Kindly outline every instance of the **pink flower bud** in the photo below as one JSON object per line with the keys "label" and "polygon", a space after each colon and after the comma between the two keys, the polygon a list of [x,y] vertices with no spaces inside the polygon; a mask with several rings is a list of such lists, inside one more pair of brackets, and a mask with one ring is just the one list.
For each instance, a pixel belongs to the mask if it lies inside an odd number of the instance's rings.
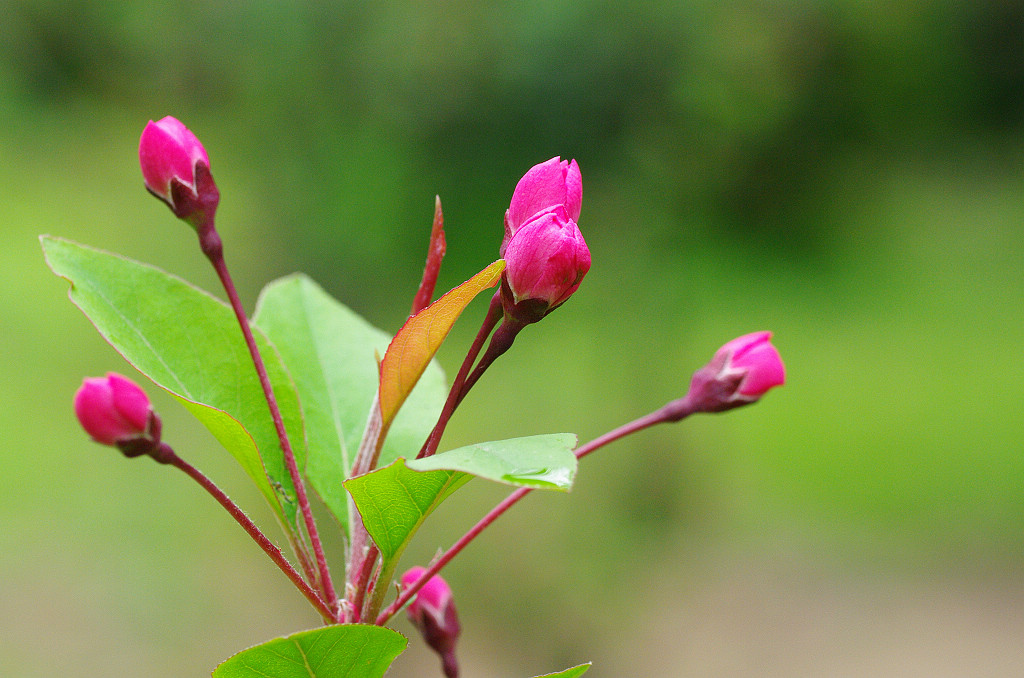
{"label": "pink flower bud", "polygon": [[[406,610],[410,620],[422,634],[426,643],[441,656],[443,668],[446,676],[453,678],[459,674],[454,652],[455,646],[461,630],[450,587],[440,575],[434,575],[418,592]],[[402,588],[407,587],[419,580],[426,571],[424,567],[413,567],[402,576]]]}
{"label": "pink flower bud", "polygon": [[150,424],[151,408],[147,395],[138,385],[124,376],[109,372],[106,377],[89,378],[84,380],[74,399],[74,407],[76,415],[83,428],[96,442],[106,445],[117,445],[131,441],[146,434]]}
{"label": "pink flower bud", "polygon": [[722,356],[726,363],[725,370],[744,373],[743,377],[735,397],[756,400],[771,388],[783,385],[785,381],[785,369],[778,351],[770,342],[772,334],[766,331],[742,336],[727,343],[716,353],[716,357]]}
{"label": "pink flower bud", "polygon": [[581,209],[582,189],[582,181],[580,171],[575,160],[565,161],[555,157],[532,168],[524,175],[515,188],[509,207],[505,215],[505,235],[499,254],[504,255],[506,248],[513,235],[537,215],[561,205],[571,221],[578,221]]}
{"label": "pink flower bud", "polygon": [[192,132],[182,123],[172,116],[168,116],[156,122],[149,121],[140,138],[139,149],[139,159],[146,187],[155,196],[166,202],[179,218],[192,220],[205,212],[211,215],[219,200],[219,195],[209,170],[210,166],[209,159],[203,146]]}
{"label": "pink flower bud", "polygon": [[591,265],[590,252],[574,220],[569,217],[564,207],[560,205],[541,213],[518,230],[509,242],[504,257],[506,262],[505,279],[511,299],[505,299],[506,309],[523,304],[540,317],[566,301],[577,289]]}
{"label": "pink flower bud", "polygon": [[770,343],[771,333],[766,331],[748,334],[737,338],[723,345],[716,353],[710,363],[695,373],[685,400],[690,411],[707,412],[718,412],[755,402],[766,392],[774,387],[783,385],[785,381],[785,369],[777,349]]}

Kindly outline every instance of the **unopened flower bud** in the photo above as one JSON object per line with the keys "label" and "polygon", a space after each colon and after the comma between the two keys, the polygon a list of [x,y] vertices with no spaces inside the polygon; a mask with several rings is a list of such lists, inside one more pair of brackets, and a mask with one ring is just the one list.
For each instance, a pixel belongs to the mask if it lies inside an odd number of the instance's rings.
{"label": "unopened flower bud", "polygon": [[774,387],[783,385],[785,381],[785,369],[777,349],[770,343],[771,333],[766,331],[748,334],[737,338],[723,345],[716,353],[710,363],[696,372],[692,379],[689,391],[684,399],[690,412],[719,412],[757,401],[765,392]]}
{"label": "unopened flower bud", "polygon": [[198,227],[205,219],[211,219],[219,201],[219,193],[210,173],[210,162],[204,147],[190,130],[173,116],[168,116],[156,122],[150,121],[141,135],[139,147],[139,159],[146,187],[152,194],[165,202],[177,216],[190,222],[194,227]]}
{"label": "unopened flower bud", "polygon": [[582,181],[580,171],[575,160],[565,161],[559,157],[555,157],[532,168],[524,175],[515,188],[509,207],[505,215],[505,236],[499,252],[503,256],[513,235],[537,215],[560,205],[564,207],[569,219],[578,221],[581,209],[582,189]]}
{"label": "unopened flower bud", "polygon": [[[426,643],[441,656],[443,670],[447,678],[458,678],[458,668],[455,656],[455,645],[461,630],[450,587],[440,575],[434,575],[417,593],[407,609],[409,619],[422,635]],[[402,576],[402,586],[407,588],[419,580],[426,571],[424,567],[413,567]]]}
{"label": "unopened flower bud", "polygon": [[151,424],[151,405],[146,393],[130,379],[115,373],[109,373],[104,377],[86,378],[74,397],[75,413],[84,430],[97,442],[105,445],[120,446],[131,443],[146,436]]}
{"label": "unopened flower bud", "polygon": [[590,252],[576,223],[567,213],[564,207],[560,205],[536,216],[513,235],[504,254],[506,264],[502,294],[506,313],[524,322],[534,322],[566,301],[577,289],[591,265]]}

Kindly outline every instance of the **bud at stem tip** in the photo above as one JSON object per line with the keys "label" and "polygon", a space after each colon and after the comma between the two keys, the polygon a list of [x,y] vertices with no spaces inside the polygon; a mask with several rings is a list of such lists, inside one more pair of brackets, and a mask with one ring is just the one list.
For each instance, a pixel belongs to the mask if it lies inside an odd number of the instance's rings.
{"label": "bud at stem tip", "polygon": [[171,116],[167,116],[156,122],[150,121],[142,132],[139,144],[139,161],[146,187],[152,194],[165,202],[177,216],[197,226],[205,219],[211,218],[219,200],[219,194],[210,174],[210,163],[206,150],[195,135],[183,123]]}
{"label": "bud at stem tip", "polygon": [[518,183],[505,216],[505,236],[500,251],[506,262],[502,298],[507,317],[511,316],[524,323],[535,322],[563,303],[576,291],[591,265],[590,253],[577,224],[581,209],[582,181],[576,160],[565,161],[555,157],[530,169]]}
{"label": "bud at stem tip", "polygon": [[[458,676],[458,668],[454,653],[455,645],[461,630],[450,587],[440,575],[434,575],[417,593],[407,609],[408,618],[421,633],[426,643],[441,656],[446,676]],[[404,574],[401,579],[403,588],[410,586],[420,579],[427,569],[422,567],[413,567]]]}
{"label": "bud at stem tip", "polygon": [[86,378],[74,397],[75,413],[84,430],[97,442],[106,445],[116,445],[127,442],[145,435],[150,424],[151,404],[145,392],[130,379],[115,373],[109,373],[104,377]]}
{"label": "bud at stem tip", "polygon": [[777,350],[770,342],[772,333],[765,331],[744,335],[724,344],[708,364],[693,375],[688,393],[683,400],[685,407],[680,411],[703,412],[719,412],[758,401],[769,389],[785,384],[785,367]]}

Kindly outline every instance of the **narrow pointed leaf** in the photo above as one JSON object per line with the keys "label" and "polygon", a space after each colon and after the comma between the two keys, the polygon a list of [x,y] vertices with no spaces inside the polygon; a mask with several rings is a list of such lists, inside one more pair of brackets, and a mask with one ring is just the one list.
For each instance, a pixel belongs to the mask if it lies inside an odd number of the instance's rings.
{"label": "narrow pointed leaf", "polygon": [[415,315],[427,307],[432,299],[442,261],[446,251],[446,244],[443,223],[443,213],[439,196],[435,196],[435,210],[426,262],[420,286],[414,299],[411,314]]}
{"label": "narrow pointed leaf", "polygon": [[587,672],[591,666],[591,663],[587,663],[556,673],[542,675],[535,678],[577,678]]}
{"label": "narrow pointed leaf", "polygon": [[407,462],[407,468],[418,471],[425,471],[442,469],[460,471],[491,480],[517,486],[567,491],[571,488],[577,466],[577,460],[572,451],[577,443],[577,435],[565,433],[533,436],[481,443],[451,450],[428,457]]}
{"label": "narrow pointed leaf", "polygon": [[[306,471],[309,481],[341,524],[345,525],[349,501],[342,482],[348,477],[378,386],[377,356],[385,350],[391,338],[333,298],[308,277],[296,273],[268,284],[261,293],[253,321],[273,342],[295,382],[302,405],[309,448]],[[434,360],[427,367],[422,378],[393,424],[380,458],[390,460],[416,451],[431,430],[448,393],[443,372]]]}
{"label": "narrow pointed leaf", "polygon": [[[226,304],[179,278],[154,267],[62,239],[45,236],[41,239],[47,261],[53,272],[71,282],[70,297],[103,336],[133,366],[178,399],[237,460],[263,493],[288,529],[294,533],[296,510],[294,490],[260,384],[233,312]],[[301,414],[295,390],[272,345],[257,331],[256,337],[299,463],[306,454]]]}
{"label": "narrow pointed leaf", "polygon": [[450,291],[428,307],[408,320],[393,339],[381,363],[380,386],[380,405],[383,424],[383,430],[387,431],[391,422],[463,310],[481,292],[497,284],[505,265],[503,260],[497,260],[468,281]]}
{"label": "narrow pointed leaf", "polygon": [[380,550],[387,570],[389,563],[399,557],[413,535],[430,513],[443,501],[472,477],[468,474],[447,470],[416,472],[408,469],[404,459],[398,459],[390,465],[367,474],[349,479],[345,484],[352,497],[367,530]]}
{"label": "narrow pointed leaf", "polygon": [[238,653],[219,665],[212,674],[213,678],[381,678],[394,660],[406,647],[407,641],[401,634],[385,627],[368,625],[349,624],[331,626],[297,633],[270,641]]}

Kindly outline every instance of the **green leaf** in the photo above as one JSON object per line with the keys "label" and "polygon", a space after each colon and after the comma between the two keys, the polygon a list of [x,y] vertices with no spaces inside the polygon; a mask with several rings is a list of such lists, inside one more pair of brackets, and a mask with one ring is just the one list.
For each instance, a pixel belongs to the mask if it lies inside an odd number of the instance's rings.
{"label": "green leaf", "polygon": [[[386,349],[391,338],[330,296],[312,280],[300,273],[269,283],[261,293],[253,321],[274,343],[294,380],[302,404],[308,445],[306,474],[311,484],[341,523],[346,524],[348,501],[343,482],[348,477],[378,386],[379,376],[376,357]],[[435,361],[431,363],[392,426],[381,455],[385,463],[419,449],[438,417],[447,394],[444,373]]]}
{"label": "green leaf", "polygon": [[[296,510],[294,490],[260,384],[233,312],[227,305],[179,278],[151,266],[65,240],[46,236],[41,239],[47,261],[53,272],[71,282],[70,297],[103,336],[129,363],[183,403],[236,459],[253,480],[289,530],[294,534]],[[295,390],[273,347],[259,332],[255,334],[298,460],[301,464],[305,453],[302,418]]]}
{"label": "green leaf", "polygon": [[381,678],[394,660],[406,647],[407,641],[401,634],[384,627],[368,625],[347,624],[330,626],[297,633],[270,641],[238,653],[219,665],[212,674],[214,678]]}
{"label": "green leaf", "polygon": [[591,663],[587,663],[556,673],[542,675],[535,678],[576,678],[587,672],[592,665]]}
{"label": "green leaf", "polygon": [[408,320],[394,337],[381,363],[380,384],[380,404],[382,420],[382,430],[387,431],[389,425],[463,310],[480,292],[497,284],[506,263],[499,259],[467,281],[447,293],[425,309]]}
{"label": "green leaf", "polygon": [[419,472],[408,470],[404,459],[398,459],[390,465],[357,477],[351,478],[345,482],[367,530],[380,550],[387,570],[388,563],[398,558],[415,532],[430,513],[445,499],[472,477],[468,474],[446,470]]}
{"label": "green leaf", "polygon": [[389,466],[346,481],[345,486],[350,493],[368,532],[380,550],[384,561],[382,572],[388,572],[428,515],[443,501],[475,475],[507,484],[542,489],[568,490],[575,474],[577,460],[572,452],[576,442],[575,434],[552,434],[477,444],[414,461],[397,460]]}
{"label": "green leaf", "polygon": [[577,466],[577,460],[572,451],[577,443],[577,435],[565,433],[533,436],[476,444],[451,450],[429,457],[406,462],[408,468],[417,471],[426,471],[442,469],[460,471],[495,481],[517,486],[567,491],[571,488]]}

